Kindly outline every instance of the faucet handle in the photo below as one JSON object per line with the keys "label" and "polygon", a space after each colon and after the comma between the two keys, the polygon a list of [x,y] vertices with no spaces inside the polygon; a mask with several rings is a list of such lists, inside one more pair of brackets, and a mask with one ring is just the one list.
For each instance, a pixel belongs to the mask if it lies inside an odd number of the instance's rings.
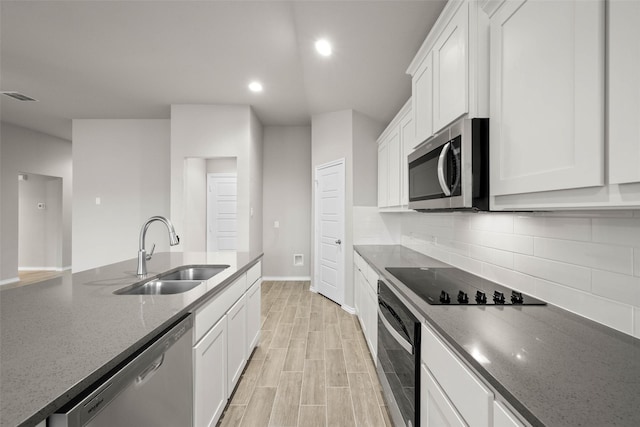
{"label": "faucet handle", "polygon": [[145,260],[150,260],[152,258],[156,245],[155,243],[154,243],[152,248],[149,254],[147,254],[145,258],[147,259]]}

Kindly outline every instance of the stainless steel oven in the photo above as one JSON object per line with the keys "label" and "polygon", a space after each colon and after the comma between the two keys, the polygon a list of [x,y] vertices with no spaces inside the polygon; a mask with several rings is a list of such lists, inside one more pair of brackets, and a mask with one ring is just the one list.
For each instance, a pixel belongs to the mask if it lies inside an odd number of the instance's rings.
{"label": "stainless steel oven", "polygon": [[419,425],[420,397],[420,324],[418,320],[406,307],[383,280],[378,280],[378,337],[377,372],[383,388],[383,392],[393,422],[396,427],[404,426],[411,427]]}
{"label": "stainless steel oven", "polygon": [[409,208],[420,211],[441,210],[489,210],[489,155],[488,140],[489,130],[488,119],[462,119],[452,125],[424,143],[408,156]]}

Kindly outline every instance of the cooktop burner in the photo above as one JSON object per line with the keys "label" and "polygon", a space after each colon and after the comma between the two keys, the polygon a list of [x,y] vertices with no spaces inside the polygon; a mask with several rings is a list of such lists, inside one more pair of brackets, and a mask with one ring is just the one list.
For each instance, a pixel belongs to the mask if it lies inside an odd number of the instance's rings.
{"label": "cooktop burner", "polygon": [[389,272],[429,304],[436,305],[547,305],[543,301],[455,268],[385,268]]}

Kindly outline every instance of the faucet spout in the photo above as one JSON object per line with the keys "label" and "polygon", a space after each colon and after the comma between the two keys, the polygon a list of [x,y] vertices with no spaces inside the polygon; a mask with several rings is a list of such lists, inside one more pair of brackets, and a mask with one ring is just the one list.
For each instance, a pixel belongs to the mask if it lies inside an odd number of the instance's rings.
{"label": "faucet spout", "polygon": [[151,259],[154,249],[148,254],[146,253],[145,246],[146,232],[151,223],[158,221],[164,223],[169,233],[169,242],[171,246],[179,245],[179,237],[176,233],[173,225],[170,220],[162,216],[152,216],[143,225],[140,233],[139,242],[138,261],[137,274],[139,277],[143,277],[147,275],[146,261]]}

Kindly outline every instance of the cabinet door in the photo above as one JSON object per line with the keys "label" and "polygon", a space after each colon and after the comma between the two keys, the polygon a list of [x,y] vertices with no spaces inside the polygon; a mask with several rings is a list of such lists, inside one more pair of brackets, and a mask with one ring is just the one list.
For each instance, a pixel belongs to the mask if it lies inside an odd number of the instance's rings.
{"label": "cabinet door", "polygon": [[401,202],[401,166],[400,168],[401,153],[400,138],[399,127],[390,136],[388,143],[388,157],[389,161],[388,172],[388,206],[400,206]]}
{"label": "cabinet door", "polygon": [[366,320],[367,324],[367,332],[365,336],[372,356],[375,364],[377,361],[377,320],[378,312],[377,314],[378,302],[377,295],[367,283],[365,283],[365,289],[366,307],[367,316]]}
{"label": "cabinet door", "polygon": [[494,422],[493,427],[523,427],[523,424],[519,422],[514,414],[503,405],[500,402],[494,401]]}
{"label": "cabinet door", "polygon": [[505,2],[490,20],[491,42],[491,113],[490,130],[491,192],[493,196],[586,187],[603,185],[604,155],[604,5],[602,1],[537,1],[516,0]]}
{"label": "cabinet door", "polygon": [[215,426],[223,411],[227,400],[226,357],[226,317],[222,317],[205,335],[193,349],[194,377],[194,427],[200,427]]}
{"label": "cabinet door", "polygon": [[437,39],[432,51],[433,57],[434,101],[433,110],[434,132],[438,131],[468,111],[468,4],[464,2],[444,30]]}
{"label": "cabinet door", "polygon": [[230,396],[242,373],[247,359],[246,347],[247,333],[246,295],[243,295],[229,311],[226,316],[227,320],[228,339],[227,340],[227,389],[228,397]]}
{"label": "cabinet door", "polygon": [[400,142],[401,140],[400,155],[400,205],[404,206],[408,206],[408,161],[407,157],[412,151],[416,144],[415,135],[415,123],[414,116],[409,112],[400,122]]}
{"label": "cabinet door", "polygon": [[420,419],[420,426],[427,427],[451,427],[455,426],[464,427],[466,424],[446,396],[425,366],[421,364],[421,372]]}
{"label": "cabinet door", "polygon": [[261,280],[259,277],[247,293],[247,308],[246,312],[247,322],[247,348],[246,357],[248,358],[252,351],[258,344],[260,336],[261,318]]}
{"label": "cabinet door", "polygon": [[425,58],[412,78],[412,114],[415,124],[415,132],[414,136],[416,144],[421,142],[433,135],[433,76],[432,53],[430,52]]}
{"label": "cabinet door", "polygon": [[378,147],[378,208],[389,207],[388,198],[388,179],[389,174],[388,163],[389,152],[388,147],[388,141],[382,140]]}
{"label": "cabinet door", "polygon": [[609,182],[616,184],[623,183],[640,182],[640,24],[640,1],[629,1],[613,0],[609,2],[608,20],[608,81],[609,89],[608,93],[609,119]]}
{"label": "cabinet door", "polygon": [[[361,314],[360,293],[361,293],[360,288],[360,271],[358,267],[354,262],[353,272],[354,288],[354,308],[357,316],[360,318]],[[355,259],[355,253],[354,255],[354,261]]]}

